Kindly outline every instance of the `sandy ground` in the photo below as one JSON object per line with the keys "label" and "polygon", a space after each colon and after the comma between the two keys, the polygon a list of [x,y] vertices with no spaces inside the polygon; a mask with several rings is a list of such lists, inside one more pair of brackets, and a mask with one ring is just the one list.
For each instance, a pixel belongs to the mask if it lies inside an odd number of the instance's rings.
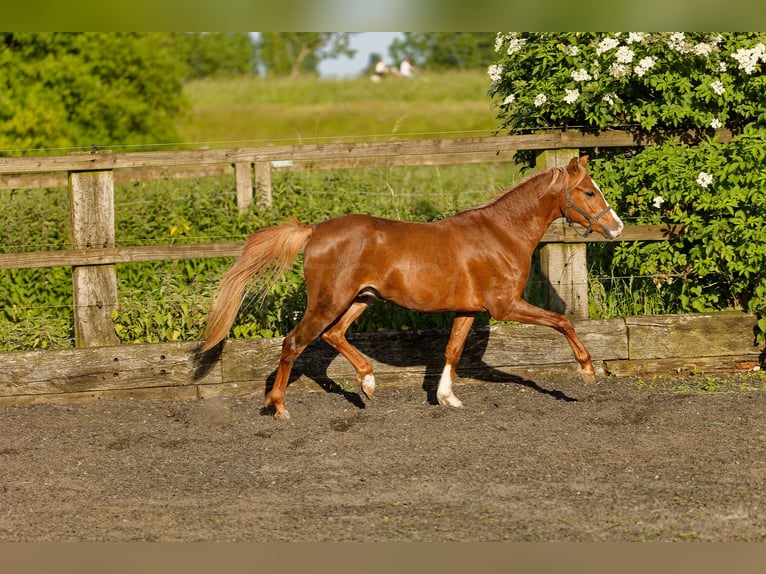
{"label": "sandy ground", "polygon": [[0,541],[693,541],[766,541],[766,378],[756,373],[713,383],[710,378],[643,380],[611,378],[590,389],[575,380],[494,382],[460,379],[454,390],[466,407],[458,410],[432,404],[421,379],[408,386],[379,387],[374,400],[362,402],[355,393],[288,391],[289,422],[261,415],[261,400],[230,397],[196,401],[129,399],[108,399],[72,405],[35,405],[0,407]]}

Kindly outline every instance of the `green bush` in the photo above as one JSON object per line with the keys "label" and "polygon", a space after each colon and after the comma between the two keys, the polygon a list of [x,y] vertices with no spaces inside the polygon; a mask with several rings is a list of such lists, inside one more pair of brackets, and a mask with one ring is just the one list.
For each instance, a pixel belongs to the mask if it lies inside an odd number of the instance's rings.
{"label": "green bush", "polygon": [[[766,33],[613,33],[562,33],[500,34],[495,42],[498,61],[488,69],[492,84],[490,90],[497,104],[500,130],[518,131],[571,126],[587,130],[628,129],[650,138],[654,144],[639,150],[589,150],[595,159],[590,171],[629,222],[682,224],[685,231],[677,241],[616,244],[594,248],[592,264],[597,271],[618,276],[644,276],[654,283],[666,305],[676,301],[681,311],[704,311],[727,308],[744,309],[763,315],[766,310],[766,234],[763,223],[766,206],[764,160],[766,143]],[[730,143],[715,139],[715,128],[728,127],[735,135]],[[667,138],[681,133],[681,144]],[[766,318],[761,317],[758,325],[766,331]]]}
{"label": "green bush", "polygon": [[679,301],[682,309],[699,312],[725,308],[742,309],[762,313],[766,308],[766,193],[766,171],[753,166],[764,166],[766,129],[752,125],[731,143],[723,144],[712,138],[691,147],[667,143],[649,147],[632,157],[617,157],[597,163],[594,172],[597,178],[610,189],[621,210],[640,223],[666,223],[683,225],[684,233],[675,241],[645,243],[621,243],[614,247],[611,266],[631,274],[650,276],[663,287],[665,298]]}
{"label": "green bush", "polygon": [[152,33],[72,32],[2,32],[0,36],[0,155],[47,152],[44,148],[90,148],[91,144],[106,146],[177,141],[176,122],[186,109],[181,80],[183,73],[182,63],[173,52],[166,34]]}

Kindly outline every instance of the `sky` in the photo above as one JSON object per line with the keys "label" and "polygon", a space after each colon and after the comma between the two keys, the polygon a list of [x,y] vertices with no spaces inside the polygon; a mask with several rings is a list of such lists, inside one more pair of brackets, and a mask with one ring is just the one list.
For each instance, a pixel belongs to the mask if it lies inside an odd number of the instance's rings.
{"label": "sky", "polygon": [[398,62],[391,62],[388,53],[388,48],[395,37],[402,35],[400,32],[362,32],[351,36],[350,42],[351,48],[356,50],[355,58],[342,57],[322,61],[319,66],[319,72],[322,77],[333,77],[358,76],[368,64],[370,53],[380,53],[389,64],[398,64]]}

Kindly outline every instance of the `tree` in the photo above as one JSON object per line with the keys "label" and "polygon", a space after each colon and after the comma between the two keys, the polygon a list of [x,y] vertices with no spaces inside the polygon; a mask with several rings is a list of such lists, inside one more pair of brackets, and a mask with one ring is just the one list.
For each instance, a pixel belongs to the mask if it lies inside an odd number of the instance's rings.
{"label": "tree", "polygon": [[255,43],[249,33],[230,33],[213,32],[209,33],[176,33],[172,35],[176,43],[179,56],[186,64],[187,68],[186,77],[192,79],[215,76],[234,76],[254,74],[256,70]]}
{"label": "tree", "polygon": [[398,62],[409,57],[417,67],[434,70],[457,69],[483,69],[490,65],[495,59],[494,46],[495,34],[487,32],[433,32],[429,33],[415,32],[405,32],[402,39],[394,39],[389,49],[392,57]]}
{"label": "tree", "polygon": [[[666,300],[680,303],[681,310],[701,311],[733,307],[760,313],[760,330],[766,330],[766,113],[766,33],[638,33],[618,33],[499,33],[496,38],[497,61],[489,67],[490,91],[498,106],[499,129],[513,132],[567,126],[591,130],[614,128],[635,130],[653,138],[656,143],[628,155],[592,149],[597,159],[590,170],[622,212],[640,223],[680,223],[685,229],[679,240],[654,243],[624,243],[609,248],[614,256],[602,265],[608,275],[647,276]],[[714,130],[727,127],[735,134],[731,142],[720,142]],[[684,133],[683,144],[666,139],[672,131]]]}
{"label": "tree", "polygon": [[352,56],[356,53],[350,46],[350,33],[340,32],[262,32],[257,43],[258,58],[259,62],[265,69],[267,76],[296,76],[300,74],[317,74],[318,64],[325,59],[332,59],[342,56]]}
{"label": "tree", "polygon": [[175,122],[185,106],[182,94],[182,64],[174,54],[167,34],[143,33],[1,33],[0,39],[0,153],[6,154],[46,148],[60,148],[141,144],[176,141]]}

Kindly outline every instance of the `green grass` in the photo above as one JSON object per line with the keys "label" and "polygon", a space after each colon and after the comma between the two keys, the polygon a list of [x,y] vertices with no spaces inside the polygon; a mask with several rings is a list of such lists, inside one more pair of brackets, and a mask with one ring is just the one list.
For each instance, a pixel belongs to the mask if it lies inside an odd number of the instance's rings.
{"label": "green grass", "polygon": [[495,111],[487,94],[489,82],[484,72],[454,72],[441,74],[425,74],[409,80],[393,78],[379,83],[372,82],[365,78],[347,79],[296,78],[288,79],[249,78],[224,80],[204,80],[188,83],[186,93],[193,111],[178,125],[182,141],[213,146],[315,143],[326,141],[376,141],[392,139],[485,136],[491,135],[496,126]]}
{"label": "green grass", "polygon": [[694,372],[677,376],[660,375],[646,379],[642,378],[637,379],[636,384],[639,389],[646,389],[674,394],[693,395],[721,395],[748,392],[766,392],[766,371],[759,370],[734,373],[712,373]]}

